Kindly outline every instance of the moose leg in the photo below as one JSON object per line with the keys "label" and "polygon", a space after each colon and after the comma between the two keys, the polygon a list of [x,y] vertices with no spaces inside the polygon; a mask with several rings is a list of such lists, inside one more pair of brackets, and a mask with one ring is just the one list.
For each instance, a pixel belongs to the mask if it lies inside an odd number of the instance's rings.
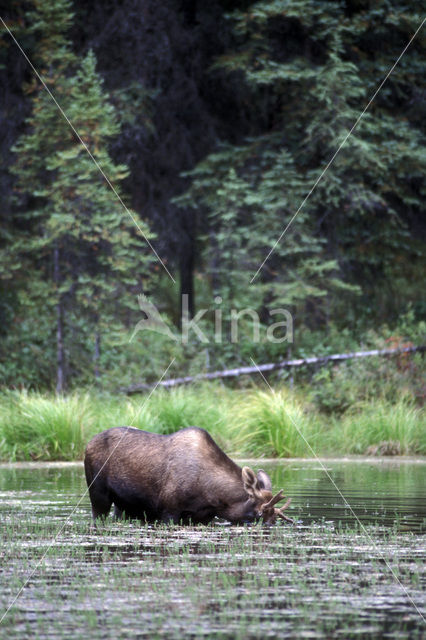
{"label": "moose leg", "polygon": [[114,520],[121,520],[123,515],[123,511],[118,507],[114,503]]}
{"label": "moose leg", "polygon": [[92,513],[93,521],[96,527],[96,519],[100,517],[103,521],[109,513],[112,503],[112,499],[110,492],[103,479],[99,475],[100,471],[93,467],[88,455],[86,454],[84,464],[86,480],[92,508]]}
{"label": "moose leg", "polygon": [[92,513],[93,521],[96,521],[97,518],[104,520],[109,513],[112,505],[112,500],[108,494],[101,494],[97,492],[90,492],[90,496],[92,507]]}
{"label": "moose leg", "polygon": [[173,514],[167,511],[163,511],[161,515],[161,521],[165,523],[166,524],[179,524],[179,522],[181,518],[180,513],[179,515]]}

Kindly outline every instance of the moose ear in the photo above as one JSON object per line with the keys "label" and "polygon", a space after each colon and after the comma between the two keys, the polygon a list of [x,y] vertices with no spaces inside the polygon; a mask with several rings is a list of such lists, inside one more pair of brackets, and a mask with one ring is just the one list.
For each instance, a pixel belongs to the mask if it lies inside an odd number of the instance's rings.
{"label": "moose ear", "polygon": [[248,496],[255,498],[259,492],[258,480],[255,474],[251,468],[245,466],[242,470],[242,477],[245,491],[250,495]]}
{"label": "moose ear", "polygon": [[264,470],[260,469],[257,474],[258,484],[260,488],[266,490],[271,491],[272,489],[272,484],[271,480],[269,476]]}

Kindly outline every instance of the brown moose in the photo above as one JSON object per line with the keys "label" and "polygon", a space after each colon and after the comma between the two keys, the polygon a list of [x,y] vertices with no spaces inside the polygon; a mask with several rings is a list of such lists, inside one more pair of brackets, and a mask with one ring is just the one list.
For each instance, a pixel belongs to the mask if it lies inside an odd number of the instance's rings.
{"label": "brown moose", "polygon": [[282,513],[290,503],[290,499],[279,509],[274,506],[285,497],[281,491],[273,497],[270,477],[261,469],[257,475],[248,467],[241,468],[224,453],[205,430],[195,427],[188,427],[169,435],[161,435],[144,431],[131,427],[116,427],[95,435],[87,445],[84,463],[94,519],[107,517],[113,502],[116,517],[136,518],[146,522],[161,521],[179,523],[208,523],[217,516],[233,523],[247,523],[261,519],[272,525],[278,517],[294,522]]}

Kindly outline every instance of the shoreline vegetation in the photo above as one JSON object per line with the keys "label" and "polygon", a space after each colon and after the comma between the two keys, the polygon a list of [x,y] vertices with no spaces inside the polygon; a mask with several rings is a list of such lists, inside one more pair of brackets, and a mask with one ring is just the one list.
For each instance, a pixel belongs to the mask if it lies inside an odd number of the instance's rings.
{"label": "shoreline vegetation", "polygon": [[426,455],[426,435],[424,410],[416,404],[411,395],[402,393],[390,399],[385,394],[356,400],[342,411],[326,411],[318,405],[312,392],[292,390],[282,385],[273,390],[245,389],[229,389],[220,384],[204,384],[167,390],[158,390],[150,397],[143,395],[129,397],[112,395],[95,391],[75,391],[67,395],[58,396],[28,391],[8,391],[0,394],[0,461],[66,461],[81,460],[87,443],[95,433],[114,426],[127,425],[166,434],[186,426],[195,425],[206,429],[224,450],[232,457],[283,458],[312,458],[318,456],[349,455]]}

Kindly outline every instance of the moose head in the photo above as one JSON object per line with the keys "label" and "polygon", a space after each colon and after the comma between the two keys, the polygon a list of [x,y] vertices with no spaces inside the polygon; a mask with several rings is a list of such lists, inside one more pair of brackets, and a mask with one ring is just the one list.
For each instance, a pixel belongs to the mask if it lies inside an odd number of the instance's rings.
{"label": "moose head", "polygon": [[274,506],[286,497],[281,489],[274,497],[271,490],[273,485],[267,473],[259,469],[257,476],[250,467],[246,466],[242,468],[242,477],[245,490],[254,504],[254,511],[256,520],[262,518],[265,524],[274,524],[278,517],[282,519],[294,523],[292,519],[283,514],[283,511],[287,509],[291,502],[291,497],[280,509]]}

